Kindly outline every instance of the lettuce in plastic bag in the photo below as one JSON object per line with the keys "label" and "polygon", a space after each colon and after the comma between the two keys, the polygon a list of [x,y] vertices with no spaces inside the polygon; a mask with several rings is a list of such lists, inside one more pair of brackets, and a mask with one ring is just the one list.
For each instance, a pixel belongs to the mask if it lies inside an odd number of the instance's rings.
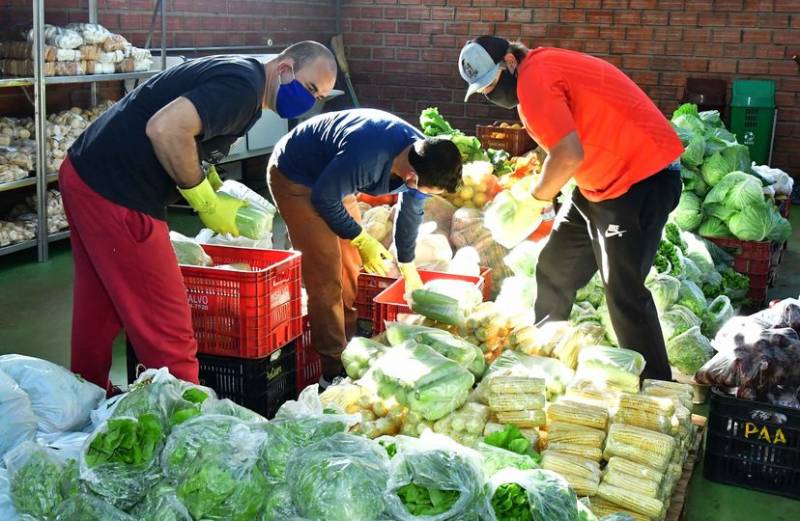
{"label": "lettuce in plastic bag", "polygon": [[136,521],[134,518],[99,498],[88,494],[79,494],[67,500],[60,505],[54,514],[53,521]]}
{"label": "lettuce in plastic bag", "polygon": [[179,264],[198,266],[213,266],[213,260],[205,251],[198,241],[174,231],[170,231],[169,235],[171,243]]}
{"label": "lettuce in plastic bag", "polygon": [[728,320],[735,316],[735,312],[730,299],[727,295],[720,295],[710,302],[706,311],[703,317],[702,330],[703,334],[712,339],[716,334]]}
{"label": "lettuce in plastic bag", "polygon": [[680,280],[666,273],[657,273],[646,281],[645,285],[650,290],[657,309],[660,314],[677,302],[681,286]]}
{"label": "lettuce in plastic bag", "polygon": [[669,340],[687,331],[693,327],[700,326],[702,321],[692,311],[685,307],[680,305],[675,305],[665,312],[660,314],[659,318],[663,335],[665,340]]}
{"label": "lettuce in plastic bag", "polygon": [[387,512],[394,518],[404,521],[442,521],[455,518],[461,514],[473,511],[483,498],[482,490],[483,476],[479,462],[479,455],[443,435],[425,432],[420,439],[396,436],[397,453],[391,462],[387,496]]}
{"label": "lettuce in plastic bag", "polygon": [[75,485],[75,468],[74,463],[67,465],[57,457],[55,451],[47,449],[33,442],[25,441],[5,455],[5,465],[7,466],[10,485],[10,496],[16,512],[21,516],[29,516],[33,519],[51,519],[57,507],[66,499],[77,492]]}
{"label": "lettuce in plastic bag", "polygon": [[707,362],[714,356],[714,350],[709,340],[701,332],[700,327],[695,326],[683,333],[673,338],[667,342],[667,353],[670,365],[682,373],[688,375],[692,375],[696,372]]}
{"label": "lettuce in plastic bag", "polygon": [[673,214],[674,221],[680,228],[687,231],[691,231],[698,227],[703,219],[702,208],[702,201],[695,193],[687,191],[683,191],[680,198],[679,203]]}
{"label": "lettuce in plastic bag", "polygon": [[286,481],[290,485],[293,502],[302,517],[315,521],[345,521],[358,520],[367,521],[378,520],[385,508],[384,496],[387,490],[387,482],[389,478],[389,459],[385,449],[376,442],[352,434],[338,433],[315,443],[293,454],[286,465]]}
{"label": "lettuce in plastic bag", "polygon": [[491,521],[499,521],[523,519],[534,521],[575,521],[578,517],[577,496],[563,477],[555,472],[538,469],[529,470],[503,469],[489,479],[486,488],[488,502],[486,516]]}
{"label": "lettuce in plastic bag", "polygon": [[131,510],[131,514],[138,519],[149,521],[192,521],[191,515],[187,509],[181,502],[178,497],[175,488],[165,482],[163,482],[153,487],[147,494],[144,499]]}
{"label": "lettuce in plastic bag", "polygon": [[691,310],[696,316],[702,316],[707,307],[707,303],[704,295],[702,291],[694,282],[687,280],[682,280],[677,303]]}

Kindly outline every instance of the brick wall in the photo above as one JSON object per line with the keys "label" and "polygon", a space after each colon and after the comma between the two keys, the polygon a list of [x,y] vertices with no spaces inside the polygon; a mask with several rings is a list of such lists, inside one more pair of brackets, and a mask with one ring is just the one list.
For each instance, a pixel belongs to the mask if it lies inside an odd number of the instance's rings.
{"label": "brick wall", "polygon": [[[300,40],[311,39],[327,43],[335,31],[335,3],[329,0],[166,0],[167,4],[167,47],[178,47],[244,45],[262,45],[271,38],[274,46],[283,46]],[[149,30],[154,0],[98,0],[98,21],[112,31],[121,33],[135,45],[144,45]],[[46,0],[45,22],[57,25],[88,21],[87,0]],[[4,0],[0,5],[0,31],[8,33],[15,24],[31,24],[31,0]],[[48,110],[59,110],[75,104],[86,104],[88,99],[88,89],[83,85],[48,88]],[[32,108],[19,89],[0,89],[0,114],[32,114]],[[156,28],[151,46],[160,47],[160,20],[156,19]],[[117,97],[122,88],[118,84],[105,90],[106,95]]]}
{"label": "brick wall", "polygon": [[724,78],[730,83],[734,78],[767,78],[776,80],[779,113],[774,164],[800,176],[800,69],[790,58],[800,52],[800,13],[796,0],[343,0],[343,26],[354,83],[359,96],[365,104],[391,110],[415,122],[421,108],[435,104],[454,125],[470,132],[476,123],[509,116],[510,112],[489,105],[477,96],[467,104],[462,103],[465,86],[457,71],[458,50],[470,37],[492,33],[511,39],[520,39],[530,46],[556,46],[586,52],[603,58],[621,67],[656,101],[665,113],[671,113],[680,100],[687,77]]}

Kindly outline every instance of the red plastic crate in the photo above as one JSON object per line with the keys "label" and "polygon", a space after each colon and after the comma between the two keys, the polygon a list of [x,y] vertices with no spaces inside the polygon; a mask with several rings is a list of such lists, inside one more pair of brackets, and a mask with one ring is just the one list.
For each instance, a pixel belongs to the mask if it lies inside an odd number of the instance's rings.
{"label": "red plastic crate", "polygon": [[776,265],[774,259],[774,244],[769,241],[744,241],[726,238],[714,238],[709,239],[722,248],[734,255],[734,261],[733,268],[738,272],[748,276],[750,280],[750,288],[748,292],[748,299],[755,305],[761,305],[766,301],[767,289],[773,279]]}
{"label": "red plastic crate", "polygon": [[318,353],[314,350],[311,340],[311,333],[309,317],[305,316],[303,319],[303,331],[296,343],[296,388],[298,393],[308,386],[319,382],[322,373],[321,359]]}
{"label": "red plastic crate", "polygon": [[[408,313],[412,312],[405,301],[405,283],[403,279],[400,279],[374,298],[373,319],[373,334],[377,334],[385,330],[385,322],[396,320],[399,314]],[[484,281],[482,277],[466,276],[447,273],[420,270],[419,274],[423,282],[439,279],[461,280],[473,283],[483,292],[484,285]]]}
{"label": "red plastic crate", "polygon": [[251,272],[204,267],[180,265],[192,314],[192,320],[199,353],[240,358],[260,358],[268,355],[299,336],[302,328],[301,305],[301,253],[293,251],[265,250],[213,245],[202,245],[216,264],[248,263],[252,268]]}

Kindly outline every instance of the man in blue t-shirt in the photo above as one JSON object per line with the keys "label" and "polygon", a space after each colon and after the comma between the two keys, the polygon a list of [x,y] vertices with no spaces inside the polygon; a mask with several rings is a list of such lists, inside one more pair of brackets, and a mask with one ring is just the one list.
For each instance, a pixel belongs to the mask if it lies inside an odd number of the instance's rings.
{"label": "man in blue t-shirt", "polygon": [[167,232],[166,207],[183,195],[207,227],[219,233],[239,234],[234,219],[243,202],[215,192],[222,183],[218,176],[205,178],[199,161],[217,162],[227,154],[232,144],[260,118],[263,109],[275,110],[283,118],[294,118],[310,109],[316,100],[329,94],[336,80],[336,60],[330,51],[319,43],[308,41],[292,45],[267,65],[246,56],[213,56],[192,60],[160,72],[113,105],[75,141],[60,169],[59,183],[70,228],[75,269],[71,369],[93,383],[110,390],[108,379],[114,339],[124,327],[140,361],[147,367],[166,367],[178,378],[198,382],[197,348],[183,281]]}
{"label": "man in blue t-shirt", "polygon": [[370,273],[385,274],[384,261],[391,259],[389,252],[363,229],[355,196],[358,192],[373,195],[399,194],[394,231],[398,265],[406,281],[407,292],[422,284],[414,264],[414,254],[418,227],[422,221],[424,201],[428,194],[456,191],[461,178],[462,160],[458,148],[449,140],[441,138],[426,138],[420,131],[394,115],[379,110],[357,109],[324,114],[308,120],[291,131],[275,147],[268,167],[269,187],[281,215],[286,222],[293,246],[303,253],[302,271],[308,297],[312,343],[322,358],[323,374],[320,384],[323,388],[342,373],[341,353],[355,330],[356,313],[353,307],[357,290],[357,280],[361,264]]}

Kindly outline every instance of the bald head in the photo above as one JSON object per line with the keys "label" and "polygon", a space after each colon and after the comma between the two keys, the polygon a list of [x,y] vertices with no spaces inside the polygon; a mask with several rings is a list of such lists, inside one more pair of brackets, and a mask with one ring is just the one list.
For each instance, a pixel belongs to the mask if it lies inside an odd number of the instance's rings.
{"label": "bald head", "polygon": [[336,60],[333,54],[327,47],[320,43],[308,40],[296,43],[288,47],[279,55],[278,59],[291,58],[293,62],[295,73],[306,67],[311,67],[324,69],[335,76],[337,72],[337,67]]}

